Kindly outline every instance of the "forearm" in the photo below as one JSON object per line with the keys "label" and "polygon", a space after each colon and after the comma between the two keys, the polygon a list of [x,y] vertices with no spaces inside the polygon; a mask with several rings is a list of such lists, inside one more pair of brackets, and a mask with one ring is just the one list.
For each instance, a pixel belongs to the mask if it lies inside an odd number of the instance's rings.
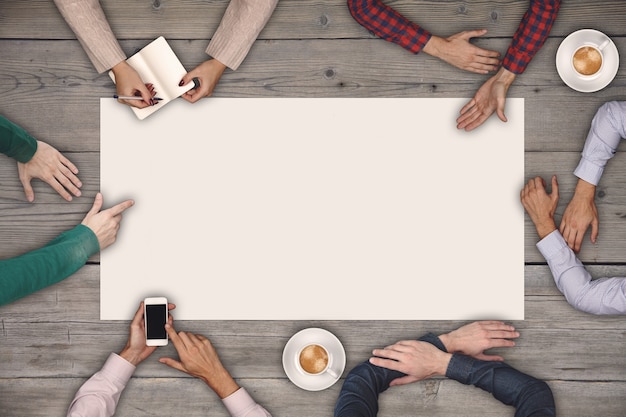
{"label": "forearm", "polygon": [[2,116],[0,116],[0,152],[23,163],[30,161],[37,149],[37,140],[31,136],[21,127]]}
{"label": "forearm", "polygon": [[237,69],[248,53],[261,31],[265,27],[279,0],[231,0],[227,8],[219,26],[205,52],[233,70]]}
{"label": "forearm", "polygon": [[600,107],[594,116],[582,153],[582,157],[574,173],[579,178],[593,185],[597,186],[607,163],[615,154],[621,140],[626,137],[626,101],[612,101],[604,104]]}
{"label": "forearm", "polygon": [[348,7],[353,17],[358,23],[377,36],[383,39],[396,44],[404,48],[413,53],[419,53],[431,39],[431,34],[420,26],[410,21],[390,7],[387,6],[378,0],[348,0]]}
{"label": "forearm", "polygon": [[99,74],[111,68],[127,58],[113,33],[100,4],[98,0],[53,0],[65,20],[74,33]]}
{"label": "forearm", "polygon": [[87,226],[79,225],[73,229],[60,235],[44,247],[13,258],[0,261],[0,305],[4,305],[65,279],[82,267],[90,256],[98,252],[99,246],[95,235]]}
{"label": "forearm", "polygon": [[605,278],[593,280],[591,275],[569,247],[559,232],[555,231],[536,245],[548,263],[558,289],[563,293],[569,304],[578,310],[593,314],[626,314],[626,278]]}
{"label": "forearm", "polygon": [[515,417],[523,417],[556,416],[554,400],[551,391],[546,383],[516,370],[505,363],[496,361],[481,361],[465,355],[453,354],[446,372],[446,376],[466,385],[473,385],[490,393],[501,402],[516,407]]}
{"label": "forearm", "polygon": [[80,387],[69,407],[67,415],[69,417],[108,416],[113,416],[114,414],[122,392],[134,372],[135,367],[126,360],[115,354],[111,354],[100,371],[95,374]]}
{"label": "forearm", "polygon": [[560,6],[561,0],[531,0],[529,8],[524,15],[502,62],[502,66],[513,73],[518,74],[522,74],[536,53],[540,50],[548,36],[552,26],[557,16]]}
{"label": "forearm", "polygon": [[[365,361],[354,368],[349,372],[342,387],[335,407],[334,414],[335,417],[375,417],[378,412],[378,398],[379,394],[387,390],[394,379],[400,378],[406,376],[404,373],[373,365],[369,361]],[[440,350],[446,352],[445,346],[437,336],[429,332],[418,340],[427,342],[432,344]]]}

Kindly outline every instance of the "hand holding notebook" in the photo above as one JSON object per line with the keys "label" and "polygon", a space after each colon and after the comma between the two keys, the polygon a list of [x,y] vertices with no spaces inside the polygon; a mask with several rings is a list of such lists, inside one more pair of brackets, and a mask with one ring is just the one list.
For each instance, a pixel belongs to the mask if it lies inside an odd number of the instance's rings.
{"label": "hand holding notebook", "polygon": [[[162,107],[170,101],[180,96],[194,87],[194,83],[191,82],[179,87],[179,81],[188,73],[165,39],[161,36],[149,44],[141,50],[125,61],[136,71],[144,82],[152,85],[158,96],[157,104],[144,108],[131,107],[137,117],[142,120]],[[115,83],[115,77],[112,71],[108,72]]]}

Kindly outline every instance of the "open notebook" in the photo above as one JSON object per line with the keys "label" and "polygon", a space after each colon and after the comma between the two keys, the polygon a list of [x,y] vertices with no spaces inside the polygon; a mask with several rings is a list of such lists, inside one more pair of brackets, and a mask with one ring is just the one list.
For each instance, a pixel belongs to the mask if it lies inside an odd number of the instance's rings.
{"label": "open notebook", "polygon": [[[133,107],[132,108],[138,118],[143,119],[161,108],[166,104],[194,87],[194,83],[191,82],[183,86],[178,85],[180,81],[187,72],[163,36],[161,36],[127,59],[127,63],[136,70],[144,82],[153,84],[158,97],[163,98],[156,105],[141,109]],[[109,74],[115,83],[115,78],[113,72],[109,70]]]}

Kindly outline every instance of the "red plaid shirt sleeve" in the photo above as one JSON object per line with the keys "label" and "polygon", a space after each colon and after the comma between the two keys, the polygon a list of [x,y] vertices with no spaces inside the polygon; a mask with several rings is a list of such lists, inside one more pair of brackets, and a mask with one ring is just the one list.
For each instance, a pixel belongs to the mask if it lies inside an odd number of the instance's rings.
{"label": "red plaid shirt sleeve", "polygon": [[534,56],[543,45],[549,34],[556,17],[562,0],[531,0],[529,8],[524,15],[502,62],[502,66],[506,69],[516,74],[522,74]]}
{"label": "red plaid shirt sleeve", "polygon": [[381,38],[399,45],[413,53],[419,53],[425,45],[430,39],[431,34],[427,31],[404,17],[393,9],[385,5],[381,1],[375,0],[349,0],[347,1],[350,12],[356,21],[377,36]]}

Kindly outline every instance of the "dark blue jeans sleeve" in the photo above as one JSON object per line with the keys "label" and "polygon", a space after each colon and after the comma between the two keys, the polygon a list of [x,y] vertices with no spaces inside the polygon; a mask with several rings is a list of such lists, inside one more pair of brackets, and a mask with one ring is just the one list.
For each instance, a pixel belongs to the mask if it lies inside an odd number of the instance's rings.
{"label": "dark blue jeans sleeve", "polygon": [[[373,365],[367,360],[353,368],[348,374],[340,392],[335,408],[334,413],[334,417],[376,417],[378,410],[378,396],[388,388],[390,383],[395,379],[405,376],[406,374]],[[441,350],[446,351],[444,345],[436,335],[430,333],[418,339],[432,344]]]}
{"label": "dark blue jeans sleeve", "polygon": [[473,385],[491,393],[497,399],[507,405],[514,406],[516,410],[515,417],[549,417],[556,416],[555,404],[551,390],[545,382],[523,373],[502,362],[478,360],[468,356],[454,353],[446,371],[446,377],[450,378],[467,385]]}
{"label": "dark blue jeans sleeve", "polygon": [[[481,361],[464,355],[454,354],[446,372],[446,376],[467,385],[474,385],[491,393],[495,398],[508,405],[513,405],[516,409],[515,417],[548,417],[556,415],[552,392],[546,383],[518,371],[503,362]],[[404,373],[375,366],[367,361],[358,365],[349,372],[340,392],[334,413],[335,417],[376,417],[378,410],[378,396],[388,388],[392,380],[404,376]],[[437,336],[429,333],[418,340],[433,344],[442,351],[446,351],[445,347]]]}

